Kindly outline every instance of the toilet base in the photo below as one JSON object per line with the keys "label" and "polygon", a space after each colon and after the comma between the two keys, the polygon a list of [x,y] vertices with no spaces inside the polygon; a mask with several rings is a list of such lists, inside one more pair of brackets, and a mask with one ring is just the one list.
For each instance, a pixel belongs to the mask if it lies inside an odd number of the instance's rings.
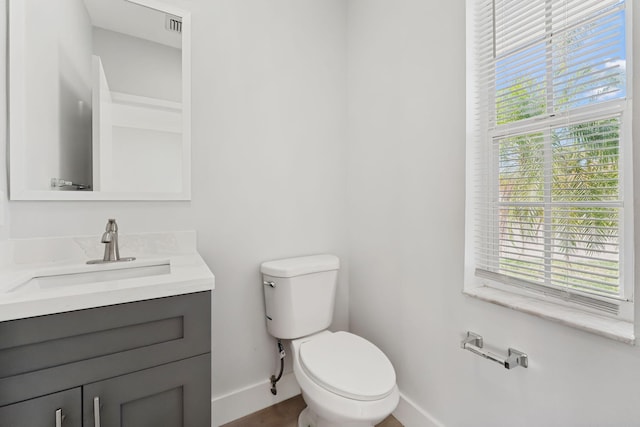
{"label": "toilet base", "polygon": [[374,427],[374,424],[369,423],[365,422],[334,422],[321,418],[307,407],[299,414],[298,420],[298,427]]}
{"label": "toilet base", "polygon": [[316,427],[316,420],[312,420],[312,416],[311,418],[310,413],[308,406],[307,408],[303,409],[300,414],[298,418],[298,427]]}

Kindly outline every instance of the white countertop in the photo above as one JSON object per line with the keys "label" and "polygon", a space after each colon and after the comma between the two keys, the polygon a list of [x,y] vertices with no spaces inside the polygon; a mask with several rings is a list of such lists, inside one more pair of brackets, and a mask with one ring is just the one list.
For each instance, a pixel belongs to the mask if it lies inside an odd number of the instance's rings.
{"label": "white countertop", "polygon": [[[0,321],[4,321],[123,303],[204,291],[214,290],[214,276],[195,249],[195,232],[174,232],[170,233],[147,233],[120,237],[120,253],[122,257],[136,256],[136,260],[123,263],[95,264],[89,265],[85,261],[102,257],[103,247],[96,236],[66,238],[11,240],[0,245]],[[19,286],[35,277],[108,272],[116,269],[141,267],[169,263],[169,272],[133,278],[117,279],[53,287],[44,289]]]}

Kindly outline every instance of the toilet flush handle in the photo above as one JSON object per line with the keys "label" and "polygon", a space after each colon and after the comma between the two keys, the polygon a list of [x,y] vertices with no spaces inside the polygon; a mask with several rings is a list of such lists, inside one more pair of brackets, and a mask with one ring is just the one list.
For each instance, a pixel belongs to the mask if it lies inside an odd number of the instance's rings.
{"label": "toilet flush handle", "polygon": [[275,282],[271,281],[263,281],[263,285],[271,287],[271,288],[275,288]]}

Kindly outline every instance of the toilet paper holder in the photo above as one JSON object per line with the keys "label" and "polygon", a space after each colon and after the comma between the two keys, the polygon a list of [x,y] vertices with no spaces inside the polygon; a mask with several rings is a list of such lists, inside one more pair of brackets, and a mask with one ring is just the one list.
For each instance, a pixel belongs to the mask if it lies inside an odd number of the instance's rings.
{"label": "toilet paper holder", "polygon": [[518,350],[511,348],[508,349],[508,356],[505,358],[483,349],[483,337],[480,335],[470,331],[468,331],[465,339],[462,340],[461,345],[462,349],[468,350],[477,355],[502,365],[507,369],[511,369],[520,366],[524,368],[528,368],[528,358],[527,354]]}

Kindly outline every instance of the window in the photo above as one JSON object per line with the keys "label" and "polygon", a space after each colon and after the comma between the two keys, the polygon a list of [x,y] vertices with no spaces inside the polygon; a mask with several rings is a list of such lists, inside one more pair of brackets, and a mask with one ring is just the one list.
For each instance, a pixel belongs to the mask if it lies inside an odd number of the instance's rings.
{"label": "window", "polygon": [[630,84],[630,20],[625,0],[469,0],[470,48],[470,138],[468,142],[466,289],[485,286],[530,295],[620,319],[632,320],[633,278],[633,237]]}

